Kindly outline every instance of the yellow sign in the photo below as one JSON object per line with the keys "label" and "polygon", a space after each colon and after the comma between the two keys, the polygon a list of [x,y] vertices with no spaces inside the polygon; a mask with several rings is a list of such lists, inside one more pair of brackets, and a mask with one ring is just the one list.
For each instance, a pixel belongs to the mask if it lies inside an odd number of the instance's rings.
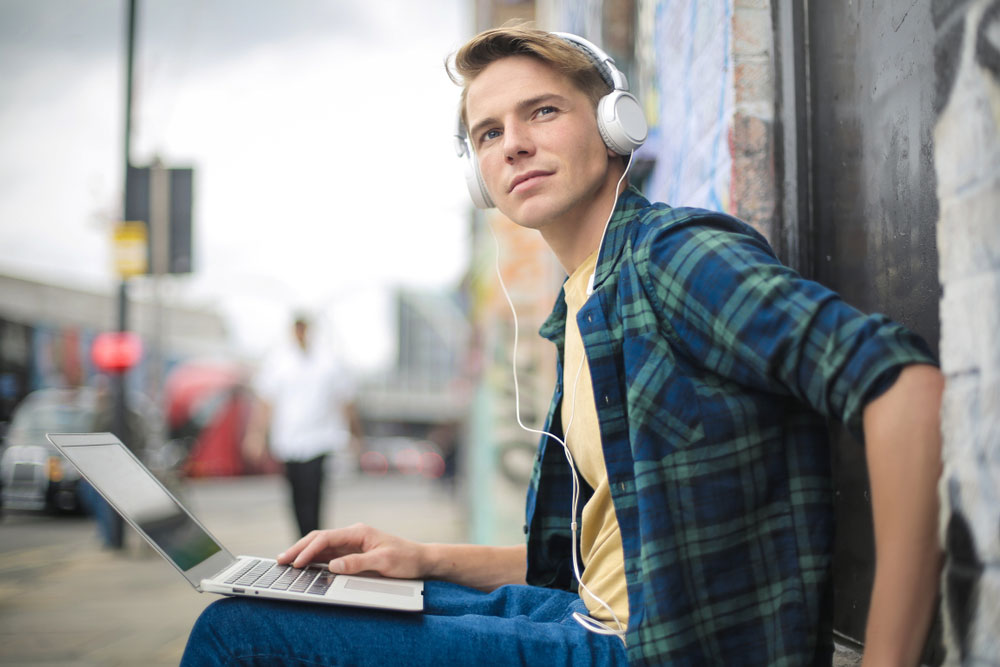
{"label": "yellow sign", "polygon": [[147,227],[145,222],[139,221],[124,221],[115,225],[113,237],[113,255],[116,271],[120,277],[125,278],[146,273],[148,264],[147,253]]}

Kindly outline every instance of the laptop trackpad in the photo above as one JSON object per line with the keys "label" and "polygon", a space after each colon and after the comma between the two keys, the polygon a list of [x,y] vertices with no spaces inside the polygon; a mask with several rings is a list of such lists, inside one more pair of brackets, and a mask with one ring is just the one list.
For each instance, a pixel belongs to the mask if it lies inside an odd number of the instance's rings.
{"label": "laptop trackpad", "polygon": [[404,585],[390,583],[376,580],[359,577],[356,578],[352,577],[345,582],[344,588],[353,590],[413,597],[414,593],[413,587]]}

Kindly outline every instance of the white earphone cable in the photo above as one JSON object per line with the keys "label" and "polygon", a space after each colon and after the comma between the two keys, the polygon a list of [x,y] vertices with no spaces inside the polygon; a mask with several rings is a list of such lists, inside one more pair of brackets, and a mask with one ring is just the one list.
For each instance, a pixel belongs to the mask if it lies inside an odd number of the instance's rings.
{"label": "white earphone cable", "polygon": [[[571,514],[571,555],[574,575],[580,587],[606,610],[610,613],[617,627],[617,630],[590,616],[577,612],[573,614],[574,619],[587,630],[599,634],[618,636],[624,643],[627,629],[609,604],[597,596],[583,583],[580,575],[577,554],[577,537],[578,525],[576,520],[580,489],[579,476],[570,450],[565,440],[549,432],[529,427],[523,423],[520,412],[519,388],[517,374],[517,353],[519,337],[519,324],[516,310],[503,279],[500,269],[500,244],[493,227],[487,224],[496,247],[495,264],[499,284],[512,313],[514,328],[512,356],[512,368],[515,396],[515,415],[518,426],[523,430],[530,433],[551,438],[561,445],[572,473]],[[635,151],[631,151],[626,167],[615,188],[615,198],[601,235],[598,247],[598,260],[610,221],[614,213],[622,185],[631,166]],[[573,384],[570,416],[563,430],[565,437],[570,431],[575,415],[577,388],[586,356],[584,352],[576,372]],[[590,277],[587,290],[588,297],[592,292],[597,268]]]}

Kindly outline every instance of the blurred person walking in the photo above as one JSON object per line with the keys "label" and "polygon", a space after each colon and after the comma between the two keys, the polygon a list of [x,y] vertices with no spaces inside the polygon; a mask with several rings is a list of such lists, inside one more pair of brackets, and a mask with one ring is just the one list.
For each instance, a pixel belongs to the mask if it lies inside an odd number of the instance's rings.
{"label": "blurred person walking", "polygon": [[327,457],[350,446],[357,453],[361,436],[360,421],[353,400],[354,387],[346,372],[329,351],[314,343],[310,337],[310,322],[305,315],[294,317],[294,339],[268,356],[262,364],[254,383],[257,399],[251,413],[243,445],[245,454],[252,460],[260,461],[268,452],[283,465],[290,489],[293,511],[301,536],[319,528]]}

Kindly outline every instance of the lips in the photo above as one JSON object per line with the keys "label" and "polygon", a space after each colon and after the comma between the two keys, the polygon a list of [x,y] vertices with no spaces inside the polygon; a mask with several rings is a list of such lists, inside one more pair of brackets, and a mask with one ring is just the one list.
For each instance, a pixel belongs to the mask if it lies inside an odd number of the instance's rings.
{"label": "lips", "polygon": [[538,170],[532,170],[518,175],[512,180],[508,189],[508,193],[512,192],[522,184],[537,178],[547,176],[552,173],[548,171]]}

